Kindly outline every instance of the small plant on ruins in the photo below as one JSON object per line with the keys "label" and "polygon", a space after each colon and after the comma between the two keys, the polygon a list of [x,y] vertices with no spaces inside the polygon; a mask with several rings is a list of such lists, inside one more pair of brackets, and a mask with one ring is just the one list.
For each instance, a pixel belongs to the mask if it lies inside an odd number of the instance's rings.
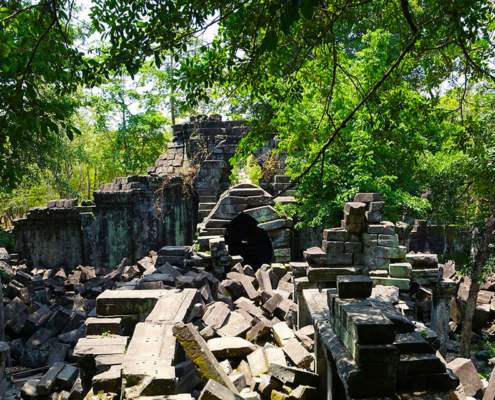
{"label": "small plant on ruins", "polygon": [[428,335],[426,331],[424,330],[420,331],[419,330],[419,334],[422,338],[427,339]]}
{"label": "small plant on ruins", "polygon": [[107,332],[103,332],[101,335],[102,340],[103,339],[109,337],[107,338],[111,338],[114,337],[114,333],[113,335],[110,331],[105,331]]}
{"label": "small plant on ruins", "polygon": [[165,218],[163,207],[164,201],[164,193],[168,188],[180,186],[181,188],[181,195],[183,199],[190,198],[195,192],[195,187],[194,187],[197,175],[200,170],[202,164],[209,156],[212,152],[208,153],[208,144],[203,142],[190,160],[185,160],[183,166],[174,173],[165,175],[159,187],[155,193],[157,194],[155,206],[158,212],[158,217],[163,221]]}

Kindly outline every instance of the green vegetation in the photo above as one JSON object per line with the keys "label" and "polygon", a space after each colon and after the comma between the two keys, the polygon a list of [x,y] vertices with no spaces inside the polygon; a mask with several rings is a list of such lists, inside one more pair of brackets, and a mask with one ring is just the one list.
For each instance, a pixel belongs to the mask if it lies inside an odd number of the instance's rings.
{"label": "green vegetation", "polygon": [[[259,163],[251,153],[277,131],[281,140],[279,151],[285,151],[299,202],[285,210],[303,226],[331,226],[339,222],[342,205],[358,192],[380,191],[389,205],[386,216],[392,220],[422,218],[438,224],[453,224],[471,234],[472,255],[465,260],[464,271],[478,283],[492,263],[493,229],[495,225],[495,131],[494,121],[495,97],[494,44],[495,12],[491,2],[464,0],[411,2],[407,0],[335,1],[283,1],[205,0],[199,8],[196,2],[105,0],[94,0],[87,24],[75,17],[78,11],[69,0],[36,3],[29,0],[12,0],[0,10],[0,224],[8,226],[28,209],[56,196],[90,199],[94,189],[118,175],[141,173],[164,151],[168,138],[166,127],[187,112],[215,110],[249,120],[253,128],[233,160],[235,181],[241,168],[254,183],[260,180]],[[478,287],[476,283],[471,290],[466,320],[472,319]],[[199,38],[210,27],[219,29],[208,42]],[[90,36],[100,36],[101,43],[87,43]],[[263,170],[269,170],[271,157],[262,163]],[[462,339],[471,337],[468,323]]]}

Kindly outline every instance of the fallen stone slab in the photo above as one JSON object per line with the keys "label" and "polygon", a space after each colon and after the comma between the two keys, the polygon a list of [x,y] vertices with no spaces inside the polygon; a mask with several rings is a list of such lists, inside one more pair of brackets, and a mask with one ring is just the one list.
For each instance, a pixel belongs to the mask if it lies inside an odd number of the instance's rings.
{"label": "fallen stone slab", "polygon": [[92,380],[93,392],[97,393],[104,392],[109,392],[119,394],[121,393],[122,385],[122,365],[113,365],[109,370],[94,376]]}
{"label": "fallen stone slab", "polygon": [[307,368],[314,360],[313,355],[308,352],[296,338],[294,338],[287,341],[283,348],[283,350],[287,355],[294,365],[299,368]]}
{"label": "fallen stone slab", "polygon": [[265,346],[265,352],[268,363],[268,365],[272,364],[276,364],[284,366],[287,366],[287,362],[285,356],[285,354],[282,348],[271,346]]}
{"label": "fallen stone slab", "polygon": [[269,334],[270,333],[273,326],[273,323],[265,318],[263,318],[254,326],[247,332],[246,337],[247,340],[252,341],[265,336]]}
{"label": "fallen stone slab", "polygon": [[243,400],[243,397],[242,397],[236,393],[215,381],[210,379],[207,383],[200,395],[199,400]]}
{"label": "fallen stone slab", "polygon": [[464,388],[465,394],[468,396],[475,396],[478,391],[483,389],[483,385],[475,367],[474,366],[471,360],[463,358],[457,358],[446,365],[450,368],[454,374],[458,376]]}
{"label": "fallen stone slab", "polygon": [[[195,365],[199,373],[203,378],[215,381],[223,385],[231,391],[237,394],[237,390],[230,380],[222,367],[218,362],[210,345],[205,342],[192,324],[183,324],[181,323],[174,326],[173,333],[187,354],[189,358]],[[244,340],[239,338],[228,338],[231,339]],[[228,339],[224,337],[222,340]],[[216,339],[211,339],[209,342]]]}
{"label": "fallen stone slab", "polygon": [[251,353],[256,350],[256,346],[250,342],[244,339],[237,337],[231,337],[229,338],[225,337],[223,338],[214,338],[209,340],[207,344],[212,353],[217,357],[221,358],[238,357],[245,356]]}
{"label": "fallen stone slab", "polygon": [[186,289],[181,291],[165,291],[166,295],[157,301],[155,306],[146,319],[146,323],[158,324],[179,323],[187,320],[193,311],[194,304],[198,302],[200,294],[194,289]]}
{"label": "fallen stone slab", "polygon": [[[126,361],[122,364],[122,375],[126,381],[125,398],[130,399],[142,396],[153,396],[163,394],[177,394],[177,386],[178,380],[175,373],[175,368],[169,364],[169,360],[163,359],[149,359],[138,361],[134,360]],[[121,366],[113,366],[112,369],[117,369]]]}
{"label": "fallen stone slab", "polygon": [[58,375],[62,370],[65,366],[65,363],[60,362],[55,364],[51,366],[44,376],[40,379],[36,386],[36,391],[38,395],[45,396],[49,395],[52,391],[56,383],[56,379]]}
{"label": "fallen stone slab", "polygon": [[273,334],[276,340],[280,347],[284,347],[287,342],[291,339],[295,338],[295,335],[293,331],[288,325],[286,322],[282,322],[275,324],[272,328]]}
{"label": "fallen stone slab", "polygon": [[246,333],[251,327],[250,322],[243,317],[240,313],[236,312],[231,312],[228,317],[225,323],[221,329],[217,330],[217,335],[224,337],[244,337]]}
{"label": "fallen stone slab", "polygon": [[124,362],[136,361],[159,360],[166,360],[169,366],[174,364],[176,353],[176,339],[173,334],[173,325],[169,324],[162,325],[147,323],[140,323],[136,325],[135,330],[124,357]]}
{"label": "fallen stone slab", "polygon": [[79,369],[76,367],[68,364],[67,363],[59,373],[56,378],[56,385],[62,388],[67,391],[70,391],[77,378],[79,374]]}
{"label": "fallen stone slab", "polygon": [[202,318],[205,325],[210,326],[214,329],[218,329],[222,327],[229,315],[231,311],[229,307],[225,303],[221,302],[216,302],[208,306],[207,310]]}
{"label": "fallen stone slab", "polygon": [[96,311],[99,316],[109,316],[144,313],[150,313],[155,306],[158,300],[164,297],[168,297],[167,291],[161,290],[138,290],[122,291],[106,290],[96,299]]}
{"label": "fallen stone slab", "polygon": [[266,354],[265,349],[259,348],[247,356],[247,360],[251,371],[251,375],[255,377],[268,372],[268,366],[269,368],[268,360]]}
{"label": "fallen stone slab", "polygon": [[308,371],[296,368],[284,366],[277,364],[270,364],[268,374],[272,376],[285,383],[297,385],[306,385],[316,387],[318,380],[318,375]]}

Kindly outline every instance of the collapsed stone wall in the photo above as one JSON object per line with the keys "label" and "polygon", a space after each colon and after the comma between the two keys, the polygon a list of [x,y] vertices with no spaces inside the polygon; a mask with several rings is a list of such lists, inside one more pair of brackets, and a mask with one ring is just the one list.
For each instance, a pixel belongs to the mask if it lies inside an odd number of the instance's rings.
{"label": "collapsed stone wall", "polygon": [[[155,193],[159,188],[160,180],[150,176],[130,176],[125,178],[116,178],[113,183],[103,185],[101,190],[94,192],[94,204],[78,206],[74,200],[59,200],[49,202],[47,206],[31,209],[25,218],[15,221],[13,230],[19,259],[25,260],[28,265],[55,268],[63,266],[70,269],[80,265],[90,265],[108,267],[115,267],[125,256],[137,261],[151,250],[165,244],[181,245],[192,242],[194,227],[194,212],[197,206],[193,197],[184,200],[179,186],[171,186],[165,189],[160,197]],[[165,218],[161,219],[157,208],[158,204]]]}
{"label": "collapsed stone wall", "polygon": [[[220,116],[190,118],[191,122],[172,126],[173,138],[166,153],[160,156],[153,167],[147,168],[148,175],[137,175],[115,178],[112,183],[103,184],[100,190],[94,192],[94,202],[88,202],[78,205],[76,200],[51,200],[46,207],[32,208],[25,218],[14,221],[13,233],[15,240],[17,257],[31,266],[74,268],[78,265],[93,265],[115,267],[125,256],[137,261],[151,250],[167,245],[183,245],[192,243],[197,226],[211,211],[222,193],[230,187],[230,176],[232,168],[229,162],[240,142],[250,129],[244,121],[221,121]],[[276,142],[271,139],[257,151],[264,154],[276,148]],[[265,181],[265,186],[275,190],[274,184]],[[275,173],[282,173],[284,169],[278,169]],[[277,161],[277,168],[284,166]],[[274,175],[273,182],[278,179]]]}

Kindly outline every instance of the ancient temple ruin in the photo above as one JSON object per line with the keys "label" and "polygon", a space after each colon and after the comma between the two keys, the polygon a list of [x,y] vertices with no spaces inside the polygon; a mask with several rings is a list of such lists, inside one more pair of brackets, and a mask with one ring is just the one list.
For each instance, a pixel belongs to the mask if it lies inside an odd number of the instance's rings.
{"label": "ancient temple ruin", "polygon": [[[231,186],[229,161],[249,129],[243,121],[222,121],[215,116],[172,127],[175,136],[167,151],[145,175],[117,178],[94,193],[94,203],[55,199],[46,206],[30,210],[26,218],[15,222],[16,253],[0,252],[0,266],[8,278],[6,315],[9,346],[0,345],[0,362],[4,362],[9,351],[13,363],[38,372],[30,375],[16,375],[4,398],[90,400],[108,399],[173,400],[356,399],[450,399],[461,387],[469,397],[481,393],[480,382],[460,387],[467,366],[445,362],[451,312],[450,305],[461,279],[445,265],[440,268],[437,254],[425,251],[426,247],[456,247],[453,239],[429,240],[428,230],[419,222],[414,230],[383,219],[386,205],[379,193],[361,193],[345,205],[340,227],[304,232],[294,229],[294,221],[277,211],[277,202],[294,202],[293,191],[274,197],[289,186],[290,178],[285,175],[284,154],[277,156],[276,169],[256,186],[247,182]],[[255,153],[261,156],[270,153],[277,146],[276,135]]]}

